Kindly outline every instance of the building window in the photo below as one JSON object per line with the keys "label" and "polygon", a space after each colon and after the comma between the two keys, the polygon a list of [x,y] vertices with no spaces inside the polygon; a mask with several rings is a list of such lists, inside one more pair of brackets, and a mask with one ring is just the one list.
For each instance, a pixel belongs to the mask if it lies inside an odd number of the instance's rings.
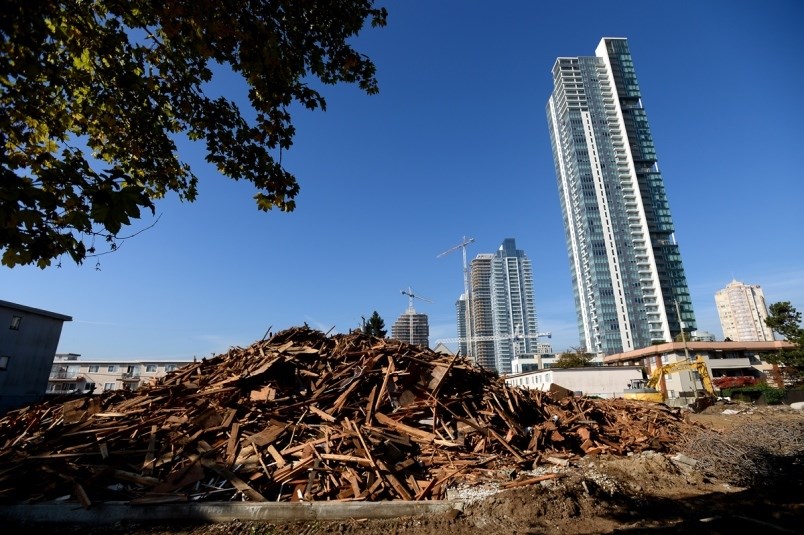
{"label": "building window", "polygon": [[115,365],[109,365],[107,369],[107,372],[110,373],[115,373],[117,370],[117,366]]}
{"label": "building window", "polygon": [[20,316],[12,316],[10,327],[11,330],[19,330],[22,319],[22,317]]}
{"label": "building window", "polygon": [[91,392],[95,390],[96,386],[97,385],[93,382],[89,382],[85,384],[85,390]]}
{"label": "building window", "polygon": [[90,373],[98,373],[99,371],[99,365],[90,365],[88,371]]}
{"label": "building window", "polygon": [[114,390],[115,384],[116,383],[105,383],[104,386],[104,391],[113,390]]}
{"label": "building window", "polygon": [[10,361],[10,356],[0,356],[0,371],[3,371],[7,370],[9,359]]}
{"label": "building window", "polygon": [[170,372],[175,371],[176,367],[176,365],[174,364],[166,364],[165,366],[165,370],[166,372]]}
{"label": "building window", "polygon": [[146,365],[146,372],[156,372],[157,368],[158,367],[154,364],[148,364],[150,365]]}

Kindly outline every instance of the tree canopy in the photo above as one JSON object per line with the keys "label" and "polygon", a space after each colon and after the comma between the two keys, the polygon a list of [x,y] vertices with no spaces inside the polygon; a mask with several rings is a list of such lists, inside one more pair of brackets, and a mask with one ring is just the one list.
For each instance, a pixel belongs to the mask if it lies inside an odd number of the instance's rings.
{"label": "tree canopy", "polygon": [[788,300],[771,304],[769,308],[769,314],[765,321],[768,326],[775,332],[783,336],[790,342],[795,345],[795,349],[781,351],[775,355],[768,356],[767,360],[772,363],[802,368],[804,364],[804,328],[801,327],[802,315]]}
{"label": "tree canopy", "polygon": [[[34,264],[44,268],[63,253],[79,263],[94,252],[95,237],[113,250],[121,238],[119,233],[145,210],[155,213],[154,201],[173,191],[188,202],[196,198],[198,177],[178,153],[176,141],[183,137],[206,144],[206,160],[225,176],[254,183],[258,209],[292,211],[299,188],[296,178],[282,166],[281,151],[290,148],[294,134],[289,108],[295,103],[310,109],[326,109],[325,99],[310,83],[353,83],[369,94],[378,92],[374,63],[348,43],[369,22],[374,26],[385,26],[387,11],[374,6],[374,0],[301,1],[279,0],[172,0],[7,0],[0,16],[0,244],[3,265]],[[245,114],[232,99],[210,94],[209,84],[218,66],[227,67],[246,80],[250,110]]]}
{"label": "tree canopy", "polygon": [[562,353],[561,353],[552,366],[556,368],[567,368],[586,367],[591,365],[594,355],[586,352],[580,348],[576,348],[576,349]]}
{"label": "tree canopy", "polygon": [[384,338],[387,333],[384,322],[376,310],[375,310],[368,320],[363,322],[362,329],[363,333],[367,335],[379,338]]}

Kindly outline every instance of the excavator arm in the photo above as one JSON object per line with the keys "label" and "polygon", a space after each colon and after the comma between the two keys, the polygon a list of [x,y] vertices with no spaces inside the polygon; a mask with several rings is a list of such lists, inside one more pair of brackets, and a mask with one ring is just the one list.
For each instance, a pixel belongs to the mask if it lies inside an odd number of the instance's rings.
{"label": "excavator arm", "polygon": [[652,374],[647,384],[647,388],[656,388],[664,375],[686,371],[695,371],[699,374],[704,389],[712,396],[716,396],[713,384],[709,375],[705,360],[699,356],[696,360],[691,362],[687,361],[681,361],[668,364],[657,368]]}

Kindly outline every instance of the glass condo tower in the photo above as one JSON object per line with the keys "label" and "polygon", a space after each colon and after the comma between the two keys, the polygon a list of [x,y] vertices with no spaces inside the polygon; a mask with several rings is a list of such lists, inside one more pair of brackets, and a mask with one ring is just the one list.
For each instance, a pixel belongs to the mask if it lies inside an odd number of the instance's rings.
{"label": "glass condo tower", "polygon": [[587,352],[606,355],[642,348],[660,341],[670,341],[681,332],[696,329],[695,318],[663,183],[627,40],[623,38],[603,38],[593,57],[559,57],[553,68],[554,89],[546,108],[570,265],[580,339]]}

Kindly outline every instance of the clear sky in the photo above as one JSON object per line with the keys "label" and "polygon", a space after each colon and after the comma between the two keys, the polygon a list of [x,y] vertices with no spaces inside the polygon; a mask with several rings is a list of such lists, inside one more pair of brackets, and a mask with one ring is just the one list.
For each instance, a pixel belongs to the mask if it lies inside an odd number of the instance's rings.
{"label": "clear sky", "polygon": [[[797,0],[634,2],[518,2],[396,0],[378,3],[389,10],[388,27],[365,30],[355,45],[377,63],[380,95],[368,96],[351,86],[324,87],[328,112],[295,112],[296,142],[283,158],[302,186],[295,213],[262,213],[255,208],[252,188],[217,175],[196,146],[183,146],[182,154],[201,178],[199,201],[184,205],[172,197],[158,204],[159,224],[124,244],[119,251],[76,267],[65,258],[61,268],[0,267],[0,298],[73,316],[64,327],[58,351],[80,353],[86,359],[191,358],[250,344],[272,331],[306,323],[323,331],[346,332],[377,309],[388,329],[409,303],[399,291],[408,287],[433,302],[415,302],[416,310],[430,316],[431,341],[456,335],[455,301],[464,288],[460,250],[439,259],[435,256],[471,236],[468,256],[496,251],[504,238],[513,237],[533,262],[539,330],[552,332],[555,351],[579,345],[554,168],[544,110],[552,85],[550,69],[558,56],[592,55],[601,37],[628,37],[670,204],[699,327],[722,337],[713,294],[733,279],[762,286],[768,302],[788,300],[804,311],[804,243],[802,223],[804,132],[804,3]],[[242,94],[242,85],[225,76],[212,89],[228,95]],[[132,232],[153,222],[145,218]]]}

